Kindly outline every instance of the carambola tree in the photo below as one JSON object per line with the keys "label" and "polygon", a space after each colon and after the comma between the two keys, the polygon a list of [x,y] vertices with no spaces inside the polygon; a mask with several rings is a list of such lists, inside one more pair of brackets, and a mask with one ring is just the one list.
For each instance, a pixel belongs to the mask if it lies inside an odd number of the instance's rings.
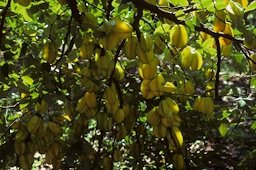
{"label": "carambola tree", "polygon": [[204,169],[249,169],[256,166],[255,134],[256,124],[255,118],[256,56],[256,1],[240,0],[1,0],[0,5],[0,127],[0,168],[5,169],[16,166],[26,170],[49,164],[54,169]]}

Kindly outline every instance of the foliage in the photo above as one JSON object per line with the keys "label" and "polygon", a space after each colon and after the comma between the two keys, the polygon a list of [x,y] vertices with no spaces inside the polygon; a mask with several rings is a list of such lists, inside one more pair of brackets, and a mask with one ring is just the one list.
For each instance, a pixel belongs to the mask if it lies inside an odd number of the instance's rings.
{"label": "foliage", "polygon": [[245,0],[178,0],[22,0],[5,0],[0,2],[1,13],[0,34],[0,124],[0,168],[5,169],[16,166],[26,170],[39,165],[36,159],[38,152],[44,156],[41,164],[50,164],[56,169],[122,169],[126,168],[141,169],[190,169],[217,168],[249,169],[256,166],[255,137],[256,123],[255,119],[256,55],[256,3]]}

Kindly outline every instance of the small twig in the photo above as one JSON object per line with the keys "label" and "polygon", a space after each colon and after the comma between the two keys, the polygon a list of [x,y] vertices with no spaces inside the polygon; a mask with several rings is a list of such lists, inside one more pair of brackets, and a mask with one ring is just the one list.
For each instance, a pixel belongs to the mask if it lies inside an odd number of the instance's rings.
{"label": "small twig", "polygon": [[70,41],[68,48],[65,52],[64,55],[68,55],[72,50],[75,42],[75,37],[74,35]]}
{"label": "small twig", "polygon": [[108,84],[111,85],[111,83],[112,83],[115,70],[115,67],[118,60],[118,58],[123,47],[125,42],[125,40],[122,40],[122,41],[118,47],[114,57],[114,67],[110,75]]}
{"label": "small twig", "polygon": [[216,74],[215,78],[216,76],[215,85],[215,100],[218,101],[220,100],[219,91],[219,81],[220,77],[221,65],[221,49],[220,45],[219,38],[215,38],[216,45],[217,51],[217,67]]}
{"label": "small twig", "polygon": [[83,0],[84,3],[89,5],[93,7],[95,9],[99,10],[104,13],[105,13],[105,11],[97,6],[97,5],[91,3],[85,0]]}
{"label": "small twig", "polygon": [[[244,51],[246,50],[242,48],[240,44],[235,44],[235,46],[238,50],[242,52],[246,58],[246,59],[250,60],[253,64],[256,64],[256,59],[255,61]],[[248,52],[248,51],[247,50],[247,52]]]}
{"label": "small twig", "polygon": [[[53,28],[53,24],[58,20],[59,17],[58,14],[52,22],[50,22],[50,28],[48,34],[48,39],[52,40],[51,35],[51,33]],[[66,11],[66,10],[65,9],[65,11]],[[64,11],[63,10],[63,12],[64,12]]]}
{"label": "small twig", "polygon": [[112,2],[114,0],[108,0],[108,4],[107,8],[106,19],[110,20],[108,19],[110,19],[111,12],[114,8],[113,9]]}
{"label": "small twig", "polygon": [[69,21],[68,24],[68,28],[66,34],[64,38],[64,44],[63,42],[60,58],[56,61],[55,65],[57,66],[57,64],[61,61],[65,54],[65,47],[67,44],[68,38],[71,32],[72,18],[74,17],[71,16]]}
{"label": "small twig", "polygon": [[19,102],[15,103],[14,105],[6,106],[0,106],[1,109],[6,109],[15,108],[21,103]]}
{"label": "small twig", "polygon": [[82,24],[82,20],[81,16],[77,7],[77,1],[75,0],[67,0],[67,2],[72,12],[72,15],[74,18],[78,23],[80,26]]}
{"label": "small twig", "polygon": [[237,128],[244,113],[244,109],[242,109],[241,112],[240,117],[239,115],[238,121],[234,128],[230,131],[229,135],[227,135],[227,137],[232,135],[232,134],[236,128]]}
{"label": "small twig", "polygon": [[[70,34],[71,30],[72,20],[73,17],[71,16],[69,21],[68,23],[68,27],[67,32],[64,38],[64,44],[63,42],[60,58],[56,61],[55,65],[57,66],[54,68],[58,69],[57,68],[58,63],[62,60],[65,55],[65,47],[67,44],[68,38]],[[60,65],[59,69],[58,78],[59,82],[59,86],[62,87],[61,74],[62,70]]]}
{"label": "small twig", "polygon": [[[255,61],[249,56],[251,54],[250,53],[251,52],[247,50],[247,51],[245,53],[245,51],[246,49],[243,49],[240,44],[236,44],[235,42],[235,47],[239,50],[237,51],[241,51],[244,55],[248,61],[248,65],[250,61],[251,62],[254,64],[256,64],[256,59]],[[250,93],[251,91],[251,85],[252,75],[253,77],[250,65],[249,67],[250,72],[251,76],[250,74],[249,79],[248,85],[249,87],[248,88]],[[249,54],[248,56],[248,54],[246,53],[247,52],[249,53]]]}
{"label": "small twig", "polygon": [[5,132],[1,135],[1,139],[5,134],[6,136],[6,134],[12,126],[13,124],[19,121],[27,114],[32,110],[34,109],[30,109],[24,113],[19,117],[14,120],[9,126],[5,128]]}
{"label": "small twig", "polygon": [[138,40],[140,41],[140,35],[139,22],[143,15],[143,11],[138,9],[137,11],[138,12],[134,14],[134,21],[132,25],[134,30],[135,30]]}

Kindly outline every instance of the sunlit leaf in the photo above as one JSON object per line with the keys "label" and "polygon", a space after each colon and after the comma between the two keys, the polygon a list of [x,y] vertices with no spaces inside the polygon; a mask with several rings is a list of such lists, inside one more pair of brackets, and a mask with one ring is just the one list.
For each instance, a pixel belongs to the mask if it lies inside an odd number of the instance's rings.
{"label": "sunlit leaf", "polygon": [[170,31],[170,27],[172,27],[168,24],[163,24],[159,26],[155,29],[154,34],[165,34],[169,32]]}
{"label": "sunlit leaf", "polygon": [[227,110],[224,110],[222,114],[222,119],[227,119],[231,114],[231,112]]}
{"label": "sunlit leaf", "polygon": [[30,104],[28,103],[21,103],[19,106],[21,110],[25,108]]}
{"label": "sunlit leaf", "polygon": [[186,0],[170,0],[170,2],[174,5],[187,6],[189,5],[188,1]]}
{"label": "sunlit leaf", "polygon": [[247,12],[252,11],[256,9],[256,1],[252,1],[247,7],[244,12]]}
{"label": "sunlit leaf", "polygon": [[220,10],[225,9],[228,4],[228,1],[222,0],[216,0],[216,4],[215,5],[218,10]]}
{"label": "sunlit leaf", "polygon": [[189,4],[190,3],[186,0],[179,0],[179,5],[184,6],[188,6]]}
{"label": "sunlit leaf", "polygon": [[214,38],[211,38],[207,39],[207,40],[203,42],[202,47],[205,49],[212,48],[213,44],[215,43]]}
{"label": "sunlit leaf", "polygon": [[34,81],[30,76],[26,75],[27,76],[22,76],[22,81],[23,79],[24,84],[31,85],[32,85]]}
{"label": "sunlit leaf", "polygon": [[252,87],[256,88],[256,78],[252,78],[251,81],[251,87]]}
{"label": "sunlit leaf", "polygon": [[227,124],[226,123],[222,123],[219,127],[219,132],[222,137],[224,137],[227,133],[229,128]]}
{"label": "sunlit leaf", "polygon": [[9,89],[11,89],[9,88],[11,87],[6,84],[3,85],[3,90],[5,91]]}
{"label": "sunlit leaf", "polygon": [[49,6],[52,11],[57,14],[60,14],[62,12],[61,8],[61,4],[59,3],[57,2],[59,1],[49,1]]}
{"label": "sunlit leaf", "polygon": [[18,4],[19,3],[14,3],[12,0],[11,6],[11,10],[16,13],[21,15],[26,21],[33,21],[33,19],[28,15],[27,11],[28,7],[24,7]]}
{"label": "sunlit leaf", "polygon": [[63,114],[63,116],[62,114],[63,118],[69,121],[73,120],[72,119],[69,114]]}

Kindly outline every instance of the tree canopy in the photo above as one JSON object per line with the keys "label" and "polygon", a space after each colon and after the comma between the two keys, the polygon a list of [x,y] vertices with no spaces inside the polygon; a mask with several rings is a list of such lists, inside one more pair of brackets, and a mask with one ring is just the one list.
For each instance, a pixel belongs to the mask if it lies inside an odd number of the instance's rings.
{"label": "tree canopy", "polygon": [[56,169],[176,169],[252,169],[256,167],[255,131],[256,127],[256,73],[256,1],[244,0],[1,0],[0,5],[0,160],[0,169],[8,169],[15,166],[26,170],[46,165]]}

